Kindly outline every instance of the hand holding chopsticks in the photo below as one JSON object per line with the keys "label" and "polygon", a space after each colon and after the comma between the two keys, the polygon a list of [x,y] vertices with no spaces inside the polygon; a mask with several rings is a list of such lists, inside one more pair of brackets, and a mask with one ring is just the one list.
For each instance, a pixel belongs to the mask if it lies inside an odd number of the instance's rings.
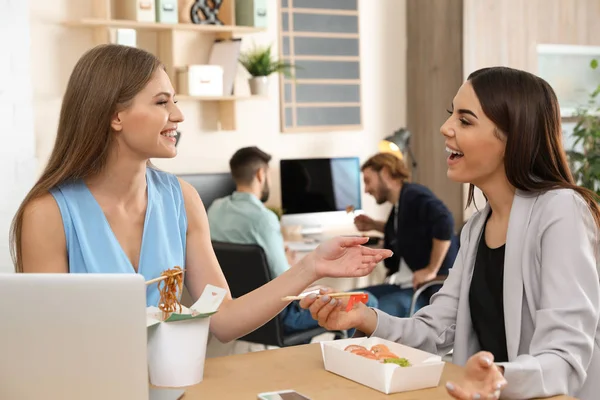
{"label": "hand holding chopsticks", "polygon": [[[349,297],[357,295],[363,295],[366,293],[362,292],[340,292],[336,293],[317,294],[317,298],[319,298],[323,296],[329,296],[330,298]],[[297,296],[287,296],[282,298],[282,301],[289,301],[300,300],[309,295],[314,293],[307,293]]]}

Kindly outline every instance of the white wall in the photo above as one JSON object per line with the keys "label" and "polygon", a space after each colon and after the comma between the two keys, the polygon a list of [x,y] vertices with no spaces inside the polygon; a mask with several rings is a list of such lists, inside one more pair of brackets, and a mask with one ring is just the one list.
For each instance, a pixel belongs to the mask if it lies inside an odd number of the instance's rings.
{"label": "white wall", "polygon": [[14,270],[9,256],[8,237],[10,224],[15,212],[24,196],[33,183],[35,175],[35,152],[30,71],[30,54],[29,9],[28,0],[0,0],[0,70],[0,120],[3,126],[0,132],[1,143],[0,152],[0,272],[10,272]]}
{"label": "white wall", "polygon": [[[406,31],[405,12],[406,4],[404,0],[377,0],[377,7],[372,6],[372,0],[359,0],[360,13],[362,88],[364,130],[352,132],[280,133],[278,79],[273,75],[268,99],[240,101],[237,106],[237,131],[231,132],[210,131],[216,108],[209,103],[179,102],[187,120],[180,125],[183,134],[178,156],[171,160],[153,160],[159,167],[177,173],[218,172],[228,171],[228,160],[239,147],[256,145],[273,155],[274,179],[270,204],[278,204],[280,196],[278,163],[281,157],[317,157],[358,156],[363,160],[377,151],[378,141],[406,123],[405,67]],[[91,12],[90,1],[74,0],[31,0],[32,10],[33,65],[39,66],[33,72],[37,151],[41,169],[48,158],[53,145],[61,100],[68,76],[78,57],[93,44],[90,31],[70,29],[58,25],[60,20],[89,16]],[[254,43],[273,43],[277,48],[277,12],[275,0],[268,0],[270,21],[268,32],[244,37],[244,47]],[[183,33],[177,51],[207,53],[211,41],[197,36],[192,43]],[[389,208],[377,206],[369,195],[363,198],[364,209],[376,215],[384,216]],[[236,87],[236,93],[248,93],[248,88],[244,71],[240,67]]]}

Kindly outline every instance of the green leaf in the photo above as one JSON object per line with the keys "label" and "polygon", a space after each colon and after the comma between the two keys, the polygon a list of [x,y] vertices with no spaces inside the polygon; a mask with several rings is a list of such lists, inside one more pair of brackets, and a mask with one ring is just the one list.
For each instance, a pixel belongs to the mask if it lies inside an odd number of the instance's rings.
{"label": "green leaf", "polygon": [[286,76],[292,78],[291,70],[297,67],[290,63],[274,60],[271,53],[271,46],[263,47],[255,47],[254,48],[241,54],[239,60],[243,67],[254,77],[263,76],[268,76],[274,73],[282,73]]}
{"label": "green leaf", "polygon": [[[600,85],[590,93],[586,104],[578,108],[575,115],[576,123],[571,136],[572,136],[574,146],[577,150],[566,151],[571,171],[577,184],[595,192],[600,194],[600,106],[599,100],[600,96]],[[597,59],[590,61],[590,67],[595,70],[599,68],[599,63]]]}

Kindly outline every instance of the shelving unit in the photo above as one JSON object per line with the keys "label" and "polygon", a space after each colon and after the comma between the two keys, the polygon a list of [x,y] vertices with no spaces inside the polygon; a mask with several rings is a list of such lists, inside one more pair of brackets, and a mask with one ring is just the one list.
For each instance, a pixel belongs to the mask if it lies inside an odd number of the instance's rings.
{"label": "shelving unit", "polygon": [[180,23],[176,24],[141,22],[135,21],[113,19],[85,18],[80,20],[66,21],[63,24],[70,27],[107,28],[127,28],[139,30],[162,31],[168,30],[175,31],[191,31],[203,33],[216,33],[238,35],[265,32],[266,29],[242,26],[220,25],[202,25],[190,23]]}
{"label": "shelving unit", "polygon": [[[156,45],[151,49],[137,43],[139,47],[152,52],[161,60],[173,84],[177,84],[176,68],[186,65],[176,53],[175,49],[176,37],[179,32],[195,33],[201,35],[209,35],[217,39],[229,39],[243,35],[265,32],[265,29],[252,27],[235,25],[235,0],[225,0],[219,11],[219,19],[226,25],[207,25],[188,23],[180,23],[174,24],[154,22],[142,22],[115,18],[114,7],[114,2],[123,0],[93,0],[93,15],[88,18],[66,21],[62,23],[65,27],[92,30],[95,45],[111,42],[111,30],[118,29],[135,29],[138,35],[155,35],[155,39],[151,41]],[[216,96],[190,96],[180,95],[176,98],[181,101],[216,102],[219,110],[218,125],[220,130],[236,130],[236,101],[249,100],[262,97],[256,96],[238,96],[234,95]]]}

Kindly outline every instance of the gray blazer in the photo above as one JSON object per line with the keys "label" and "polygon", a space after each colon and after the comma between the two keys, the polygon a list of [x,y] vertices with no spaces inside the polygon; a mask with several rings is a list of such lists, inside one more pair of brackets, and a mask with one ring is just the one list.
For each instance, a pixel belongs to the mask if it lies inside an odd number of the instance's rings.
{"label": "gray blazer", "polygon": [[[526,399],[566,394],[585,400],[596,400],[600,398],[600,283],[597,262],[599,258],[597,232],[592,216],[583,200],[573,190],[559,189],[540,194],[530,194],[520,191],[515,195],[510,216],[504,262],[504,312],[509,362],[503,364],[508,385],[501,396],[507,399]],[[378,310],[378,325],[373,335],[443,356],[453,349],[453,362],[463,366],[469,357],[480,350],[478,340],[472,326],[468,296],[478,242],[487,216],[490,210],[488,205],[467,222],[461,234],[461,247],[453,267],[442,289],[433,297],[430,305],[422,309],[411,318],[403,319],[390,316]]]}

